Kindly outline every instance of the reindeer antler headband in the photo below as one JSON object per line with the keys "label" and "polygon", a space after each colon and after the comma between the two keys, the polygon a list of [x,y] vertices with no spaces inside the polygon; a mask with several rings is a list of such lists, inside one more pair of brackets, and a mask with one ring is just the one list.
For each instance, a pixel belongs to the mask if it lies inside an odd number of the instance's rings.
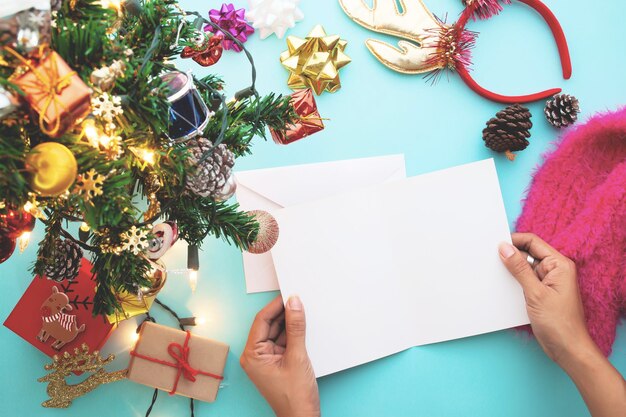
{"label": "reindeer antler headband", "polygon": [[[487,19],[503,9],[497,0],[463,0],[466,7],[456,24],[448,25],[440,21],[429,11],[421,0],[399,0],[402,12],[397,9],[396,0],[373,0],[373,6],[370,10],[363,0],[338,0],[346,14],[359,24],[371,30],[405,39],[398,42],[398,48],[378,40],[370,39],[366,41],[367,47],[378,60],[393,70],[408,74],[432,73],[428,77],[437,77],[440,71],[447,69],[456,71],[464,82],[474,91],[484,97],[494,101],[505,103],[523,103],[544,99],[562,91],[559,87],[527,95],[515,96],[506,96],[495,93],[479,85],[469,74],[470,58],[470,50],[474,46],[477,34],[464,28],[471,18]],[[538,0],[519,0],[536,10],[546,20],[552,31],[558,47],[564,79],[570,79],[572,70],[567,41],[558,20],[545,4]],[[502,0],[503,3],[509,4],[511,0]]]}

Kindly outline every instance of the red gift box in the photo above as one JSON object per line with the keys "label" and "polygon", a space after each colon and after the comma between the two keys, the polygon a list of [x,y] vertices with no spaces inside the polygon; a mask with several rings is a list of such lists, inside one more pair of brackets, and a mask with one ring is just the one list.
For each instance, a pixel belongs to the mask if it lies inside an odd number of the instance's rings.
{"label": "red gift box", "polygon": [[100,350],[108,338],[115,325],[108,322],[104,316],[93,316],[93,300],[96,288],[96,283],[92,278],[91,263],[83,258],[78,276],[72,281],[57,282],[36,276],[4,323],[4,325],[48,356],[59,355],[66,351],[72,352],[74,348],[78,348],[85,342],[91,350]]}
{"label": "red gift box", "polygon": [[271,128],[270,131],[275,142],[279,144],[288,144],[320,131],[324,129],[324,125],[317,108],[316,102],[312,90],[308,89],[301,90],[294,92],[291,96],[291,104],[296,112],[300,117],[298,121],[294,124],[286,126],[284,131],[278,131]]}

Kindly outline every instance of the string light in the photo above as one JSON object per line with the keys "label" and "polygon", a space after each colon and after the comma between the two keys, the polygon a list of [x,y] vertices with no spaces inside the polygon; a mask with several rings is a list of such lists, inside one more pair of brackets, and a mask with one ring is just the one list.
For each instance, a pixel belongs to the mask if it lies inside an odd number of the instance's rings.
{"label": "string light", "polygon": [[31,233],[29,232],[23,232],[18,239],[19,239],[19,247],[20,253],[23,253],[24,251],[28,246],[30,241]]}
{"label": "string light", "polygon": [[100,2],[102,7],[115,10],[119,12],[121,10],[122,4],[121,6],[122,1],[120,0],[101,0]]}
{"label": "string light", "polygon": [[199,265],[198,245],[188,245],[188,252],[187,267],[189,271],[189,284],[191,288],[192,292],[195,292],[197,286]]}
{"label": "string light", "polygon": [[198,275],[198,271],[196,270],[189,270],[189,284],[192,291],[193,292],[195,292],[197,287]]}

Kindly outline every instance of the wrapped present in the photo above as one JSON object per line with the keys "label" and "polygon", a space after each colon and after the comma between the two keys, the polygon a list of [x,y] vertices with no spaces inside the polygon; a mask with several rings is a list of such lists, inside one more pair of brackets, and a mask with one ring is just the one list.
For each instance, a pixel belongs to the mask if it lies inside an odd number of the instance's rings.
{"label": "wrapped present", "polygon": [[91,107],[90,89],[81,79],[55,51],[40,49],[39,60],[28,60],[12,50],[7,50],[18,59],[25,69],[24,71],[18,70],[10,80],[24,92],[26,101],[30,104],[31,108],[39,114],[39,121],[42,132],[52,137],[59,137],[90,113]]}
{"label": "wrapped present", "polygon": [[112,324],[116,324],[123,320],[145,313],[149,311],[158,293],[165,285],[167,274],[164,263],[156,261],[154,265],[151,276],[152,286],[145,291],[140,291],[134,294],[127,292],[122,292],[115,295],[122,308],[122,312],[116,312],[107,316],[107,320]]}
{"label": "wrapped present", "polygon": [[93,316],[93,300],[96,288],[96,281],[92,280],[91,263],[83,258],[78,275],[73,281],[56,282],[39,276],[34,279],[4,323],[4,325],[45,354],[51,356],[71,352],[85,343],[93,349],[98,350],[104,345],[114,327],[102,316]]}
{"label": "wrapped present", "polygon": [[51,39],[51,5],[50,0],[22,0],[20,1],[6,1],[0,2],[0,45],[11,47],[23,53],[28,53],[34,50],[41,45],[49,44]]}
{"label": "wrapped present", "polygon": [[228,345],[186,332],[163,326],[148,321],[143,323],[135,348],[130,352],[131,358],[128,370],[128,379],[138,383],[157,388],[166,391],[171,395],[176,394],[208,402],[214,402],[222,379],[229,348]]}
{"label": "wrapped present", "polygon": [[295,111],[301,117],[294,125],[287,125],[285,130],[281,131],[270,129],[274,141],[279,144],[288,144],[308,136],[324,129],[324,125],[317,108],[315,99],[311,89],[306,89],[297,91],[291,95],[291,103]]}

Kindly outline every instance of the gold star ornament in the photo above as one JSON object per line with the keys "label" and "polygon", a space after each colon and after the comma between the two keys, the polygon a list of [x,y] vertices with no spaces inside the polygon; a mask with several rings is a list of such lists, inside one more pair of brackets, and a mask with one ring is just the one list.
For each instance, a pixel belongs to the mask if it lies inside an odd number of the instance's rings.
{"label": "gold star ornament", "polygon": [[287,38],[288,49],[281,54],[280,59],[283,66],[289,71],[288,86],[294,90],[310,88],[318,95],[325,91],[334,92],[341,88],[339,70],[352,61],[344,52],[347,42],[336,35],[327,35],[322,25],[317,25],[304,39],[293,36]]}

